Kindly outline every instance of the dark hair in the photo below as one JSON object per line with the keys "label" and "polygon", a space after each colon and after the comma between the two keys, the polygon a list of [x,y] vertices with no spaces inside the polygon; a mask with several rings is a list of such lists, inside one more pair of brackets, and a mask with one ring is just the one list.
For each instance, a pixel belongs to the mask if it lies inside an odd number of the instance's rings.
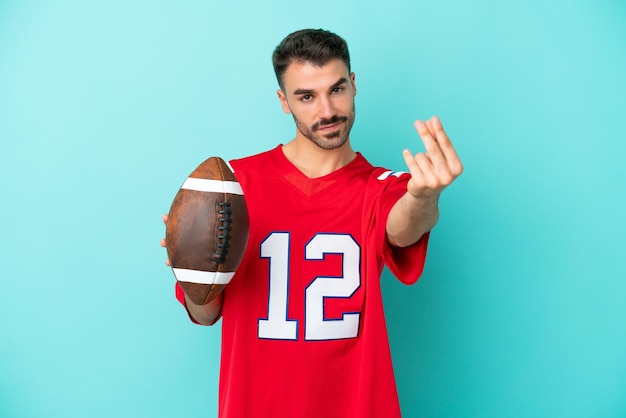
{"label": "dark hair", "polygon": [[346,41],[339,36],[331,32],[321,29],[305,29],[291,33],[275,48],[272,58],[275,73],[281,89],[283,88],[283,75],[287,68],[293,61],[308,62],[321,67],[331,60],[337,58],[342,60],[350,72],[350,60],[348,48]]}

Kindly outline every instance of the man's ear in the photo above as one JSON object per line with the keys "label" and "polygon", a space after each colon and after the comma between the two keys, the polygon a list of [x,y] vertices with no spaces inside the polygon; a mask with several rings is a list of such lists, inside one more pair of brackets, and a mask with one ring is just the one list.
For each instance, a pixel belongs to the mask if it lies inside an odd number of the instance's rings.
{"label": "man's ear", "polygon": [[277,89],[277,95],[281,103],[282,108],[284,112],[284,113],[289,114],[291,113],[291,110],[288,104],[286,97],[284,93],[280,88],[278,91]]}
{"label": "man's ear", "polygon": [[357,92],[356,88],[355,79],[355,74],[353,71],[350,75],[350,81],[352,85],[353,91],[353,96],[356,96],[356,92]]}

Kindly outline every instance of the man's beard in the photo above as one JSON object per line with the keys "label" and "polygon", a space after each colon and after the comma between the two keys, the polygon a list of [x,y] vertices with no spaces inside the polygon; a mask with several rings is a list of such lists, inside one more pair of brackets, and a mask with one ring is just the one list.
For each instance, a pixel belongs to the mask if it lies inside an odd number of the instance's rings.
{"label": "man's beard", "polygon": [[[329,119],[322,119],[315,123],[310,127],[306,125],[296,118],[296,116],[292,113],[296,126],[300,133],[319,147],[326,150],[331,150],[339,148],[347,142],[355,117],[354,105],[351,112],[348,116],[340,116],[336,115]],[[324,134],[320,135],[317,131],[324,126],[336,123],[342,123],[337,130],[328,134]]]}

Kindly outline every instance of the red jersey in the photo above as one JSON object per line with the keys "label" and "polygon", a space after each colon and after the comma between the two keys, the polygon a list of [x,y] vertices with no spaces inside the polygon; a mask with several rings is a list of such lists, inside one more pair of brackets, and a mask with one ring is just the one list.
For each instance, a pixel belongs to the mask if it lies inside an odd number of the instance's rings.
{"label": "red jersey", "polygon": [[244,192],[250,217],[249,243],[240,268],[224,291],[222,314],[222,351],[219,390],[219,416],[223,418],[260,417],[283,418],[381,418],[401,417],[388,340],[381,295],[380,278],[384,263],[405,285],[415,283],[422,272],[426,254],[428,233],[417,244],[401,249],[392,249],[386,239],[386,220],[391,208],[405,192],[409,175],[374,167],[360,154],[348,165],[323,177],[310,179],[289,162],[279,147],[252,157],[230,161]]}

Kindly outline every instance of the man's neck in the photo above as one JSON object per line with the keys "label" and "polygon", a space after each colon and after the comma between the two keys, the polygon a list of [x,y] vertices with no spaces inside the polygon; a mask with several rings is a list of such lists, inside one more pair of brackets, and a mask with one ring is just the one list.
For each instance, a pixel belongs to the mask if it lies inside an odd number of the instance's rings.
{"label": "man's neck", "polygon": [[329,174],[349,164],[356,156],[356,152],[351,148],[349,140],[339,148],[331,150],[326,150],[319,147],[307,139],[299,139],[297,138],[284,145],[282,150],[286,158],[305,175],[310,178],[318,178]]}

